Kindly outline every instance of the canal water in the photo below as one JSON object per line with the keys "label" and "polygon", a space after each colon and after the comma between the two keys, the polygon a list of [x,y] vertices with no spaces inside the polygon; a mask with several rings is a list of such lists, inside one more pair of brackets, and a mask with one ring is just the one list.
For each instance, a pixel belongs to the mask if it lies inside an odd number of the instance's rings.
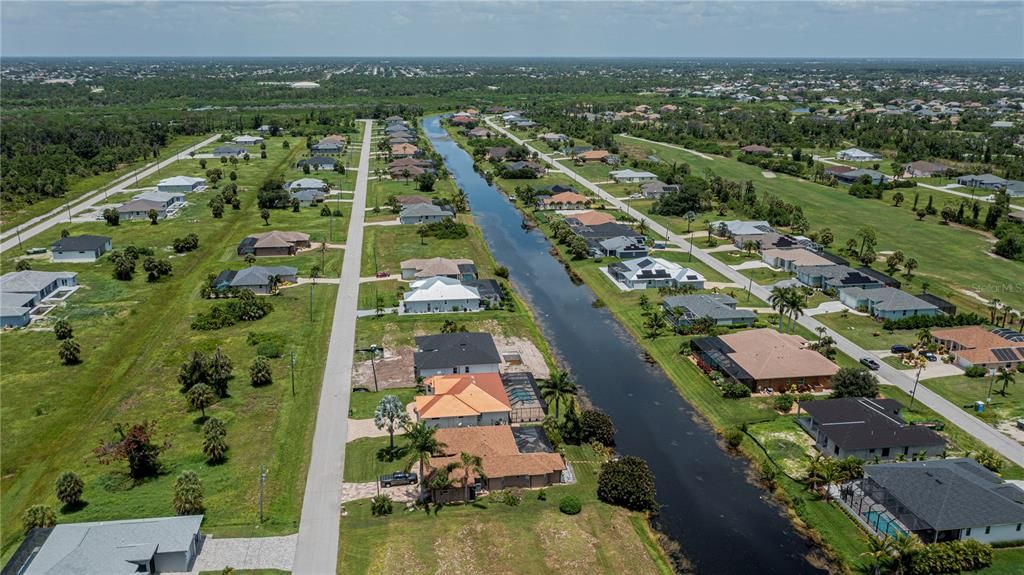
{"label": "canal water", "polygon": [[445,164],[470,199],[472,213],[498,263],[510,269],[510,279],[529,304],[559,359],[564,362],[593,404],[611,416],[617,428],[616,451],[645,458],[655,475],[660,513],[655,522],[658,529],[679,543],[697,573],[721,575],[823,573],[805,560],[815,548],[792,528],[777,506],[766,500],[766,492],[746,482],[747,461],[727,454],[693,408],[678,393],[662,370],[645,362],[641,348],[606,309],[591,307],[595,297],[586,285],[573,285],[560,262],[549,254],[551,245],[540,232],[523,230],[521,213],[497,190],[473,170],[472,158],[447,136],[437,115],[424,119],[423,126],[436,151],[445,158]]}

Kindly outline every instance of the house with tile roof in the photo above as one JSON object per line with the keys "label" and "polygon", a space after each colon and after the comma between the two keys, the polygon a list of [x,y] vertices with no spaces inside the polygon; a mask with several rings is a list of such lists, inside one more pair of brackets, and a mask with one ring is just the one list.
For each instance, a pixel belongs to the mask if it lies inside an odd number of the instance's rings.
{"label": "house with tile roof", "polygon": [[691,347],[699,365],[705,372],[719,371],[734,382],[747,386],[753,393],[768,389],[784,393],[791,389],[804,390],[830,388],[832,376],[840,370],[837,365],[809,347],[809,343],[803,338],[794,334],[784,334],[770,328],[761,328],[714,337],[697,338],[691,341]]}
{"label": "house with tile roof", "polygon": [[583,225],[587,226],[608,223],[614,223],[616,220],[612,214],[606,212],[593,210],[584,211],[565,215],[566,222],[572,225]]}
{"label": "house with tile roof", "polygon": [[1024,362],[1024,342],[1010,340],[998,334],[978,326],[965,326],[953,328],[931,330],[934,342],[946,347],[954,357],[957,364],[961,367],[981,366],[987,369],[1014,369]]}
{"label": "house with tile roof", "polygon": [[299,249],[307,248],[311,246],[309,235],[301,232],[279,231],[276,230],[264,233],[251,235],[242,240],[237,249],[237,254],[241,256],[252,254],[257,257],[295,255]]}
{"label": "house with tile roof", "polygon": [[588,197],[572,191],[567,191],[540,198],[537,204],[538,209],[551,210],[578,210],[585,209],[590,206],[592,200]]}
{"label": "house with tile roof", "polygon": [[477,268],[472,260],[462,258],[452,259],[439,257],[424,259],[413,259],[405,260],[400,263],[402,280],[424,279],[437,276],[447,277],[461,281],[477,280]]}
{"label": "house with tile roof", "polygon": [[417,420],[430,427],[444,428],[501,425],[509,425],[511,420],[511,404],[505,390],[500,373],[493,372],[474,374],[453,374],[433,376],[424,380],[425,395],[416,396],[414,410]]}
{"label": "house with tile roof", "polygon": [[815,447],[824,455],[840,459],[852,456],[864,461],[890,460],[902,457],[909,459],[917,455],[928,457],[940,457],[947,448],[944,439],[934,431],[923,425],[907,424],[900,415],[903,405],[893,399],[853,398],[835,398],[798,402],[797,423],[815,440]]}
{"label": "house with tile roof", "polygon": [[832,261],[824,257],[820,253],[803,248],[782,249],[773,248],[761,250],[762,261],[773,268],[791,272],[798,266],[833,265]]}

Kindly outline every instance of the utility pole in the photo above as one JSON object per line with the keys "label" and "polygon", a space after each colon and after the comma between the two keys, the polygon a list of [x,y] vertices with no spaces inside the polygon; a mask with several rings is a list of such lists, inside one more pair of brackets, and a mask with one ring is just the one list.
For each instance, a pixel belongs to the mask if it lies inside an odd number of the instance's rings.
{"label": "utility pole", "polygon": [[20,227],[22,226],[18,225],[20,226],[15,226],[15,229],[18,241],[19,250],[24,248],[22,246],[22,241],[20,235]]}
{"label": "utility pole", "polygon": [[259,482],[259,498],[258,502],[259,508],[259,524],[262,525],[264,518],[264,508],[263,504],[264,498],[264,492],[265,482],[268,470],[263,464],[259,464],[259,471],[260,475]]}
{"label": "utility pole", "polygon": [[[748,283],[748,287],[747,291],[748,291],[747,301],[749,302],[752,294],[752,276],[750,276]],[[691,244],[690,243],[692,249],[692,242]]]}
{"label": "utility pole", "polygon": [[920,378],[920,376],[924,366],[924,362],[918,357],[918,368],[911,396],[911,400],[907,411],[912,411],[916,395],[916,392]]}
{"label": "utility pole", "polygon": [[990,373],[991,377],[987,395],[986,403],[989,404],[991,403],[992,388],[993,388],[995,376],[997,372],[995,368],[990,368]]}
{"label": "utility pole", "polygon": [[296,362],[296,355],[295,350],[291,352],[290,366],[291,388],[293,398],[295,395],[295,382],[294,373]]}
{"label": "utility pole", "polygon": [[312,278],[312,282],[310,285],[309,309],[310,317],[310,322],[313,323],[313,303],[314,293],[315,279],[317,278]]}

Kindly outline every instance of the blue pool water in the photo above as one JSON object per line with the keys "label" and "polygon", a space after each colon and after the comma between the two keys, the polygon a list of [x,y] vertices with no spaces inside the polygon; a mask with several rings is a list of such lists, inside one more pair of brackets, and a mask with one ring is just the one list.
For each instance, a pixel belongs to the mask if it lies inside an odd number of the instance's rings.
{"label": "blue pool water", "polygon": [[882,514],[876,511],[870,511],[865,513],[865,519],[869,525],[876,527],[878,532],[889,535],[894,537],[899,534],[906,535],[906,531],[903,529],[892,519],[882,516]]}

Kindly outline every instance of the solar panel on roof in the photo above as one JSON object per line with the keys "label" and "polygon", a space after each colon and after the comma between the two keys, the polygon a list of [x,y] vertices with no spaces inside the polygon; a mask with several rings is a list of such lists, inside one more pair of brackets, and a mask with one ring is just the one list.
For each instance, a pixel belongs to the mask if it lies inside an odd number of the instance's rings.
{"label": "solar panel on roof", "polygon": [[1017,354],[1015,348],[997,348],[991,350],[993,354],[1000,361],[1017,361]]}

